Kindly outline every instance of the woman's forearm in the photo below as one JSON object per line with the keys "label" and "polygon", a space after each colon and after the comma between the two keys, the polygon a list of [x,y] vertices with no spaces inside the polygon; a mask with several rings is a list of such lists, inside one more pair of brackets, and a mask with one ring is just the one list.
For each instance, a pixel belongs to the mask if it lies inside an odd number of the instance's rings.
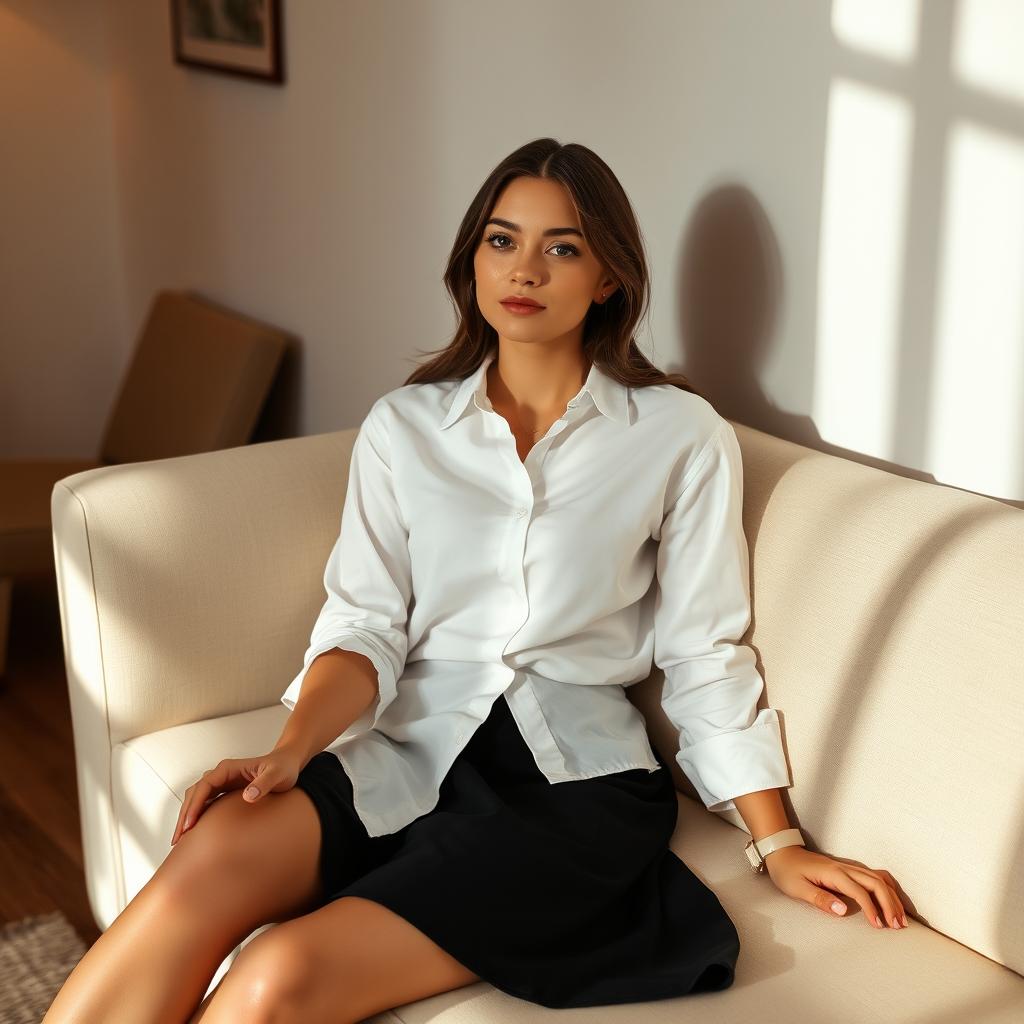
{"label": "woman's forearm", "polygon": [[734,797],[734,803],[750,833],[752,839],[757,840],[791,827],[782,801],[780,788],[771,788]]}
{"label": "woman's forearm", "polygon": [[334,648],[319,655],[313,660],[302,683],[300,694],[274,749],[288,748],[297,751],[304,764],[316,754],[323,750],[366,711],[379,696],[378,674],[371,661],[362,654]]}

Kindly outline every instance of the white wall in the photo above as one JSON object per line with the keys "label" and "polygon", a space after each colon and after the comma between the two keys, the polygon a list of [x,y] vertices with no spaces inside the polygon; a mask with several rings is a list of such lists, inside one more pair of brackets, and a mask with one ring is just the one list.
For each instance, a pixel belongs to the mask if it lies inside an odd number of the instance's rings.
{"label": "white wall", "polygon": [[125,309],[118,221],[117,170],[115,166],[104,11],[91,4],[0,1],[0,456],[92,455],[105,421],[125,352]]}
{"label": "white wall", "polygon": [[[813,446],[1006,499],[1024,499],[1024,307],[1024,113],[1024,7],[1013,0],[779,0],[522,2],[514,6],[478,0],[304,0],[285,9],[286,85],[280,88],[179,67],[170,60],[168,4],[105,0],[92,5],[1,3],[0,65],[19,82],[16,107],[3,109],[31,143],[0,171],[5,207],[17,198],[16,242],[4,244],[2,358],[15,368],[14,403],[0,413],[0,445],[9,454],[90,451],[99,440],[99,417],[155,289],[186,286],[296,332],[305,346],[295,430],[308,434],[357,424],[377,394],[401,383],[419,352],[444,345],[453,316],[440,277],[456,226],[482,177],[511,149],[542,134],[586,144],[606,158],[632,197],[646,237],[653,275],[653,312],[640,342],[658,365],[688,373],[726,415]],[[18,265],[7,250],[33,245],[40,229],[63,249]],[[56,415],[25,396],[25,384],[46,378],[61,398]],[[47,138],[64,165],[38,184]],[[55,193],[77,230],[46,218]],[[40,316],[55,280],[65,302]],[[93,379],[87,395],[80,390],[83,367]]]}

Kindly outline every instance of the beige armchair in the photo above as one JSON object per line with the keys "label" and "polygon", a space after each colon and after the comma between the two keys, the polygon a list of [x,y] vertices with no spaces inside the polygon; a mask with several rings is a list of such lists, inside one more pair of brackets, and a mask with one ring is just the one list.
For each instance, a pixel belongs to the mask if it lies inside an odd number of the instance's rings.
{"label": "beige armchair", "polygon": [[0,459],[0,676],[5,671],[11,600],[16,577],[52,574],[54,568],[51,536],[50,495],[57,480],[93,467],[191,454],[247,444],[291,338],[287,333],[187,292],[166,290],[155,296],[104,432],[96,458]]}
{"label": "beige armchair", "polygon": [[[751,551],[754,618],[749,635],[767,682],[766,701],[779,710],[794,782],[783,798],[811,849],[891,870],[903,887],[910,926],[906,931],[875,931],[857,911],[840,921],[778,891],[768,876],[753,874],[742,851],[747,837],[737,812],[709,813],[675,766],[676,738],[659,706],[660,671],[629,690],[679,785],[679,818],[672,848],[719,896],[736,923],[743,944],[733,987],[665,1002],[573,1011],[573,1021],[637,1022],[928,1021],[1015,1022],[1024,1019],[1024,638],[1024,513],[988,498],[900,477],[804,448],[735,424],[745,459],[745,522]],[[184,790],[212,763],[272,747],[289,712],[278,700],[299,664],[322,596],[322,570],[338,527],[355,429],[195,455],[92,469],[62,478],[52,489],[53,538],[72,711],[89,896],[97,922],[105,929],[165,858]],[[484,982],[382,1013],[374,1022],[537,1022],[555,1014],[506,995]]]}

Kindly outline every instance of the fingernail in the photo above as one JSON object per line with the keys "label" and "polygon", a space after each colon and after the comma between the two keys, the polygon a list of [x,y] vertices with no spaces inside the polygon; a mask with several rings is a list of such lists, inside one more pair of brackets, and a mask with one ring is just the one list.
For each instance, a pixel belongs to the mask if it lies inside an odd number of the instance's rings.
{"label": "fingernail", "polygon": [[875,926],[878,928],[884,928],[885,926],[881,918],[876,916],[874,920]]}
{"label": "fingernail", "polygon": [[259,789],[253,786],[249,786],[245,791],[245,796],[251,799],[255,799],[259,794]]}
{"label": "fingernail", "polygon": [[840,914],[844,913],[846,908],[844,904],[838,901],[834,901],[832,904],[832,908],[835,913]]}
{"label": "fingernail", "polygon": [[900,917],[901,923],[904,928],[908,927],[907,917],[904,915]]}
{"label": "fingernail", "polygon": [[892,926],[895,930],[901,927],[896,916],[892,917]]}

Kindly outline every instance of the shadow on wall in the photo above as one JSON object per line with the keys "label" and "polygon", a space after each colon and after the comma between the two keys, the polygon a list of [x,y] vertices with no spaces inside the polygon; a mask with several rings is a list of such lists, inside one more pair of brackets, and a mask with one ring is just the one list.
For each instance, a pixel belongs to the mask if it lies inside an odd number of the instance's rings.
{"label": "shadow on wall", "polygon": [[[762,371],[770,354],[784,296],[782,263],[776,236],[760,202],[747,188],[735,184],[715,188],[698,204],[684,240],[677,294],[684,363],[668,363],[665,370],[684,373],[712,402],[721,415],[770,434],[824,452],[910,478],[946,486],[932,474],[825,441],[811,416],[790,413],[774,404],[761,385]],[[877,415],[881,401],[876,394],[863,395],[866,414]],[[1017,508],[1024,508],[1024,502],[986,494]],[[812,344],[807,374],[812,377],[815,354]]]}

